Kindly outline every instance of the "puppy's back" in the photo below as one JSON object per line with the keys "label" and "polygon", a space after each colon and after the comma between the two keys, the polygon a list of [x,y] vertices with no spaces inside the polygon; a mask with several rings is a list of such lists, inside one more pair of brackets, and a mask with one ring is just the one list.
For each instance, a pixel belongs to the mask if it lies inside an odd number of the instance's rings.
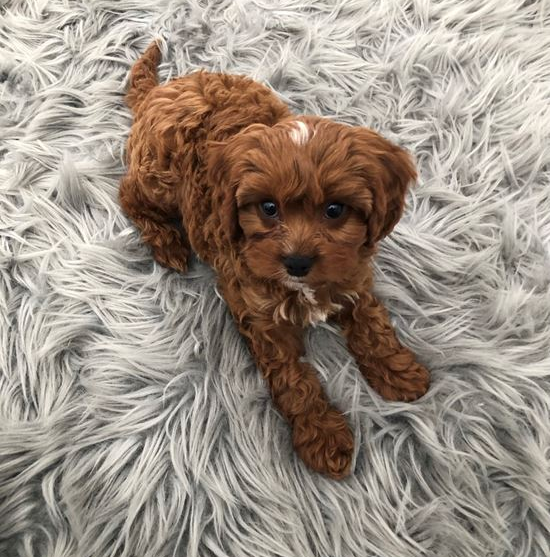
{"label": "puppy's back", "polygon": [[163,120],[166,125],[170,120],[183,122],[192,127],[202,124],[210,139],[222,140],[251,124],[258,123],[273,125],[290,114],[286,105],[267,87],[245,76],[199,71],[172,80],[160,86],[158,82],[157,68],[161,57],[159,46],[154,41],[133,67],[130,76],[129,88],[126,97],[127,104],[132,108],[136,121],[145,116],[149,120],[148,125],[153,124],[152,118],[156,121]]}

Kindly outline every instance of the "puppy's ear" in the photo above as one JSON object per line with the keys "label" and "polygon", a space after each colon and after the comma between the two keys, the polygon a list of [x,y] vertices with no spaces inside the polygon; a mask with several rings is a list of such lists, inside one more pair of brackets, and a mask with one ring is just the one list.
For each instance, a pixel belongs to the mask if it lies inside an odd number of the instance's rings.
{"label": "puppy's ear", "polygon": [[[213,200],[212,210],[216,210],[220,212],[221,229],[217,231],[216,239],[220,244],[235,243],[239,236],[239,230],[237,208],[235,196],[238,182],[234,175],[233,166],[231,159],[232,151],[227,142],[208,141],[207,146],[207,181],[212,192]],[[224,248],[221,244],[218,248]]]}
{"label": "puppy's ear", "polygon": [[213,203],[211,210],[220,212],[221,229],[216,233],[216,240],[219,244],[218,249],[225,250],[229,244],[234,246],[238,241],[242,233],[239,225],[236,195],[242,175],[253,166],[248,155],[257,143],[256,138],[266,127],[259,124],[254,124],[232,136],[227,141],[208,141],[206,145],[207,177],[207,182],[212,189]]}
{"label": "puppy's ear", "polygon": [[368,234],[367,245],[372,246],[391,232],[401,217],[405,203],[405,197],[408,187],[418,176],[411,157],[406,151],[387,140],[375,132],[366,128],[355,128],[354,133],[353,148],[354,156],[362,158],[363,172],[372,196],[372,208],[368,217]]}

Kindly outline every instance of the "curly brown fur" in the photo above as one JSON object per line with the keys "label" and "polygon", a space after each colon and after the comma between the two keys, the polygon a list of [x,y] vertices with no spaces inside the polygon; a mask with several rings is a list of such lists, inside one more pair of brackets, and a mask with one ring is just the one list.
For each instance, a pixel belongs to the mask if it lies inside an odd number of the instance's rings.
{"label": "curly brown fur", "polygon": [[[370,263],[377,242],[391,231],[402,214],[407,186],[417,176],[408,154],[371,130],[339,124],[319,117],[294,115],[269,89],[245,77],[197,72],[159,86],[155,71],[161,54],[154,43],[133,67],[127,99],[135,118],[127,146],[128,170],[120,185],[120,204],[137,225],[159,263],[185,273],[190,248],[216,270],[222,292],[270,388],[274,403],[292,426],[294,446],[302,459],[313,469],[339,479],[349,473],[353,451],[352,435],[343,415],[328,402],[314,369],[303,361],[303,327],[331,318],[341,324],[348,344],[369,384],[386,399],[412,401],[426,393],[430,375],[397,340],[385,310],[370,291],[372,278]],[[306,257],[311,270],[298,269],[288,256]],[[342,205],[342,213],[333,219],[328,206],[335,203]],[[277,215],[267,215],[265,201],[274,205]]]}

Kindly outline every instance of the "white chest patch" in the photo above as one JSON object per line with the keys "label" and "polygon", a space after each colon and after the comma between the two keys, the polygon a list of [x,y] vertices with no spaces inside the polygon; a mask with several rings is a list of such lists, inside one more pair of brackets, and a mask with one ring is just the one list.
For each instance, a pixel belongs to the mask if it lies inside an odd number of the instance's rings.
{"label": "white chest patch", "polygon": [[291,130],[290,135],[291,140],[297,145],[302,146],[308,142],[310,138],[310,131],[308,125],[301,121],[294,121],[294,128]]}
{"label": "white chest patch", "polygon": [[295,281],[290,279],[284,282],[286,287],[292,290],[298,291],[309,304],[313,305],[317,305],[317,303],[313,289],[306,284],[299,281]]}
{"label": "white chest patch", "polygon": [[328,316],[328,312],[319,309],[313,308],[310,313],[310,318],[309,320],[311,325],[314,326],[322,322],[326,322]]}
{"label": "white chest patch", "polygon": [[318,302],[315,296],[314,290],[306,284],[299,281],[289,279],[283,283],[288,288],[297,291],[302,299],[302,301],[307,308],[307,317],[306,319],[310,325],[314,326],[321,322],[325,322],[330,312],[326,309],[318,307]]}

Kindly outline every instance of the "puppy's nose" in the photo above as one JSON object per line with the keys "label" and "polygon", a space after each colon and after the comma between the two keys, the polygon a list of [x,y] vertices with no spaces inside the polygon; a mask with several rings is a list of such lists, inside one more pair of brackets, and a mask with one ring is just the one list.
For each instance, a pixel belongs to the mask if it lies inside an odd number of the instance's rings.
{"label": "puppy's nose", "polygon": [[289,274],[293,276],[300,277],[307,275],[313,265],[314,259],[313,257],[310,257],[298,255],[291,255],[284,258],[283,262]]}

